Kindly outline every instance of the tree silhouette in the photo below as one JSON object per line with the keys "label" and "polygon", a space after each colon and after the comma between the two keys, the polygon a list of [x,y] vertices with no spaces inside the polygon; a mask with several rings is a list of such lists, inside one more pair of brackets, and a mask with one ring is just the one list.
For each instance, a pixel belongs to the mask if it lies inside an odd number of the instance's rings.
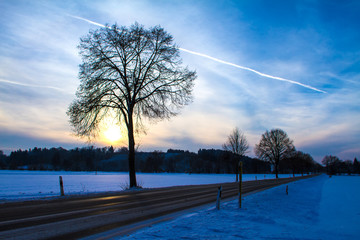
{"label": "tree silhouette", "polygon": [[100,121],[111,115],[115,115],[116,120],[125,124],[127,131],[129,153],[128,157],[129,169],[130,187],[137,187],[135,171],[135,141],[134,132],[141,129],[143,116],[152,119],[163,119],[176,115],[181,107],[190,103],[192,99],[191,95],[196,73],[181,66],[181,60],[177,46],[173,42],[173,37],[159,26],[147,29],[136,23],[129,27],[120,26],[116,24],[111,27],[107,26],[94,31],[91,30],[87,36],[81,38],[79,48],[83,63],[80,66],[79,77],[81,82],[76,94],[77,97],[69,107],[68,114],[75,132],[80,136],[92,137],[98,133]]}
{"label": "tree silhouette", "polygon": [[259,144],[255,145],[255,154],[261,159],[270,162],[274,166],[275,170],[276,178],[278,178],[279,164],[281,160],[288,156],[291,152],[295,151],[295,146],[294,148],[293,142],[288,136],[286,132],[280,129],[272,129],[270,132],[266,131],[262,136]]}
{"label": "tree silhouette", "polygon": [[238,181],[238,168],[239,162],[244,155],[247,151],[249,147],[248,141],[247,140],[243,132],[236,127],[228,137],[228,138],[225,144],[223,144],[223,148],[224,150],[232,152],[236,156],[238,156],[238,161],[235,162],[235,165],[236,181]]}

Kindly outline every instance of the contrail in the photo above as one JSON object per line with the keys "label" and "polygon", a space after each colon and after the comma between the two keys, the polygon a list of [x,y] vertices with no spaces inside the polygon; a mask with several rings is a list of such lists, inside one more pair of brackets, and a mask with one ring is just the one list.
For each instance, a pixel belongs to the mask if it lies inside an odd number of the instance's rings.
{"label": "contrail", "polygon": [[80,20],[85,21],[91,24],[102,27],[106,27],[105,25],[92,21],[91,20],[80,17],[79,16],[69,15],[70,17],[75,18]]}
{"label": "contrail", "polygon": [[[179,48],[179,50],[195,55],[207,58],[220,63],[228,65],[255,73],[261,76],[273,79],[280,81],[288,82],[289,83],[298,85],[315,91],[323,93],[328,93],[324,91],[308,85],[295,81],[279,77],[273,76],[268,74],[262,73],[256,70],[243,66],[232,63],[225,61],[209,56],[205,54],[200,53],[182,48]],[[88,23],[99,26],[103,27],[107,27],[105,25],[95,22],[78,16],[68,15],[70,16],[77,19],[88,22]]]}
{"label": "contrail", "polygon": [[66,90],[60,88],[51,86],[35,85],[31,84],[23,83],[12,81],[7,80],[3,79],[0,79],[0,83],[1,82],[14,85],[29,87],[40,88],[46,88],[55,90],[67,93],[69,92],[64,91]]}
{"label": "contrail", "polygon": [[183,51],[191,54],[196,55],[210,59],[214,61],[232,66],[238,68],[249,71],[253,72],[261,76],[277,80],[282,81],[288,82],[294,84],[299,85],[306,88],[311,89],[318,92],[325,93],[327,93],[324,91],[316,88],[302,83],[287,79],[270,75],[263,73],[260,72],[250,68],[232,63],[221,60],[204,54],[188,50],[183,48],[178,48]]}

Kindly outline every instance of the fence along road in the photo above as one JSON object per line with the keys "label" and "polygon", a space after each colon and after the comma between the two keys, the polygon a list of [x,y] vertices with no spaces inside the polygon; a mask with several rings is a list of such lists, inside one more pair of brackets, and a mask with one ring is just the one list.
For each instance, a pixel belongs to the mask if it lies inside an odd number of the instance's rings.
{"label": "fence along road", "polygon": [[[19,202],[13,202],[0,204],[0,239],[69,239],[84,237],[117,228],[180,211],[211,203],[215,204],[219,185],[222,185],[222,199],[233,197],[238,195],[238,183],[231,183],[182,186],[154,189],[135,191],[128,191],[109,194],[96,194],[84,196],[63,197],[51,200],[42,200]],[[244,194],[251,192],[265,189],[298,180],[308,178],[315,175],[291,178],[273,179],[243,182],[242,189]]]}

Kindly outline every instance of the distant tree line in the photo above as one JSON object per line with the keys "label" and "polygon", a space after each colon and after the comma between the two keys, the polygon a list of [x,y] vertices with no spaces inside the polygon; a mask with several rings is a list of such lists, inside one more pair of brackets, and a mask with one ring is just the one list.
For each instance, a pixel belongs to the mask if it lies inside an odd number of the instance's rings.
{"label": "distant tree line", "polygon": [[2,155],[0,158],[0,169],[7,169],[14,170],[18,169],[29,170],[55,170],[78,171],[89,171],[96,170],[97,166],[102,160],[111,158],[115,152],[113,147],[96,148],[92,147],[78,148],[67,150],[63,148],[53,148],[49,149],[45,148],[35,148],[27,150],[21,150],[14,151],[8,156]]}
{"label": "distant tree line", "polygon": [[[128,149],[124,147],[116,150],[112,147],[95,148],[91,146],[90,147],[78,148],[67,150],[63,148],[35,148],[27,150],[20,150],[14,151],[8,156],[4,155],[0,150],[0,169],[21,170],[54,170],[77,171],[128,171]],[[271,173],[273,168],[269,162],[250,157],[237,155],[229,151],[210,149],[200,149],[197,153],[181,150],[168,149],[167,152],[156,151],[150,152],[137,152],[135,166],[137,172],[148,172],[152,173],[157,172],[186,173],[235,173],[240,159],[243,163],[243,173]],[[314,172],[320,172],[323,168],[309,157],[309,161],[303,161],[301,154],[294,159],[284,160],[280,166],[280,173],[292,173],[296,174]]]}
{"label": "distant tree line", "polygon": [[[121,148],[116,150],[112,147],[96,148],[92,147],[77,148],[69,150],[62,148],[35,148],[27,150],[20,150],[14,151],[8,156],[4,155],[0,150],[0,169],[21,170],[54,170],[77,171],[128,171],[128,148]],[[236,165],[237,156],[227,151],[210,149],[211,150],[201,149],[197,153],[181,150],[177,150],[169,149],[166,153],[161,151],[145,152],[137,152],[136,157],[136,163],[135,167],[137,172],[150,172],[203,173],[233,173]],[[269,163],[256,159],[245,157],[243,159],[246,173],[269,173],[271,168]]]}
{"label": "distant tree line", "polygon": [[349,174],[347,175],[356,174],[360,174],[360,164],[356,157],[353,161],[349,160],[341,161],[338,157],[330,155],[323,157],[322,163],[325,167],[327,174],[331,175],[342,174]]}

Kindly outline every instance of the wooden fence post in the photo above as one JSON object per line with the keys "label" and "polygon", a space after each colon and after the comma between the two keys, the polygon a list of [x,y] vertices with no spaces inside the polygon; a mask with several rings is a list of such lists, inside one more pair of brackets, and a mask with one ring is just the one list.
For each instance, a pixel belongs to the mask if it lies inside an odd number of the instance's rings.
{"label": "wooden fence post", "polygon": [[64,196],[64,192],[63,181],[62,176],[59,176],[60,188],[60,192],[61,196]]}
{"label": "wooden fence post", "polygon": [[239,208],[241,208],[242,194],[242,171],[243,165],[242,161],[240,161],[239,166],[239,195],[238,193],[239,197]]}
{"label": "wooden fence post", "polygon": [[220,203],[221,197],[222,187],[220,184],[220,187],[218,189],[217,199],[216,204],[216,209],[219,210],[220,208]]}

